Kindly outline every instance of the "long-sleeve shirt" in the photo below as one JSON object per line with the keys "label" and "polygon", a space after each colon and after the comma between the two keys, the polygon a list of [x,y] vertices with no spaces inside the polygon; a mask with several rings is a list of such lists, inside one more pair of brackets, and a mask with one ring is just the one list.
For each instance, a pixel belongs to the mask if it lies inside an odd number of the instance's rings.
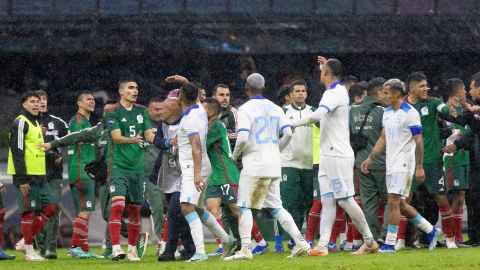
{"label": "long-sleeve shirt", "polygon": [[[68,127],[67,123],[60,118],[55,116],[48,113],[44,113],[39,117],[41,126],[46,128],[44,135],[44,141],[47,143],[64,136],[68,134]],[[61,149],[53,148],[46,154],[46,162],[47,180],[62,179],[63,168],[62,164],[56,164],[55,160],[61,157]]]}

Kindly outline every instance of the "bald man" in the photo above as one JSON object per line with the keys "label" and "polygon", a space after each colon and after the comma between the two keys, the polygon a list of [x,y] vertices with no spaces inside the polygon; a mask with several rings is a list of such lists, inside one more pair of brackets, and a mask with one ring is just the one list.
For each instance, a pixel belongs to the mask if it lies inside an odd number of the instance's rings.
{"label": "bald man", "polygon": [[179,123],[182,116],[182,110],[179,99],[171,97],[165,100],[160,107],[159,116],[160,120],[154,140],[154,144],[162,150],[162,154],[158,156],[157,164],[160,164],[160,170],[158,176],[158,186],[163,189],[167,204],[168,236],[166,239],[166,245],[164,250],[158,257],[158,261],[174,261],[179,237],[183,241],[185,248],[183,253],[181,253],[182,259],[187,260],[195,253],[195,249],[188,224],[180,211],[180,200],[181,170],[178,161],[178,150],[176,140],[176,135]]}

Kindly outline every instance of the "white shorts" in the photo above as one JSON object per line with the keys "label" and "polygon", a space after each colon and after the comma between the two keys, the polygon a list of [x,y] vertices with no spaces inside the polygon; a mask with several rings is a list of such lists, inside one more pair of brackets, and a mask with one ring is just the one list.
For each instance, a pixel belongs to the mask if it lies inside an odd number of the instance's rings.
{"label": "white shorts", "polygon": [[354,162],[354,158],[346,158],[326,156],[321,156],[319,165],[318,180],[319,182],[320,196],[323,196],[329,193],[332,193],[335,199],[347,198],[355,195],[355,192],[353,178]]}
{"label": "white shorts", "polygon": [[390,194],[396,194],[402,196],[403,199],[407,198],[410,195],[413,176],[413,173],[405,172],[393,172],[391,173],[386,175],[386,179],[387,191]]}
{"label": "white shorts", "polygon": [[[201,207],[203,206],[204,197],[204,193],[197,190],[194,183],[194,178],[193,169],[187,170],[182,171],[181,189],[180,194],[180,203],[189,203]],[[210,176],[202,176],[203,181],[206,183],[205,188],[206,189],[208,184],[207,181]]]}
{"label": "white shorts", "polygon": [[259,178],[240,176],[238,191],[237,206],[247,208],[253,209],[272,208],[282,208],[282,202],[280,196],[280,178]]}

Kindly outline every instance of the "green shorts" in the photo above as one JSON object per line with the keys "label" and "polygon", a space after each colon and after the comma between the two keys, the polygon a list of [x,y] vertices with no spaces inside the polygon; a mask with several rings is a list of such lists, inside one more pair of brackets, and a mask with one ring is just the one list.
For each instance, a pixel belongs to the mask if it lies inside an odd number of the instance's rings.
{"label": "green shorts", "polygon": [[447,182],[448,191],[463,190],[468,190],[469,188],[469,171],[470,167],[467,165],[465,166],[455,166],[450,168],[445,171]]}
{"label": "green shorts", "polygon": [[225,206],[227,206],[233,203],[236,204],[237,200],[234,190],[234,186],[233,188],[230,184],[226,184],[224,185],[208,185],[206,191],[206,199],[215,198],[221,198],[222,202]]}
{"label": "green shorts", "polygon": [[110,177],[109,190],[111,198],[118,196],[122,196],[126,198],[131,204],[142,204],[144,200],[143,196],[145,188],[144,177],[143,173],[126,173],[112,170]]}
{"label": "green shorts", "polygon": [[76,181],[69,184],[76,212],[84,212],[86,211],[91,212],[95,211],[95,183],[92,179],[88,178],[89,179],[79,179]]}
{"label": "green shorts", "polygon": [[19,210],[22,211],[31,211],[39,209],[43,206],[47,205],[52,204],[53,195],[49,185],[45,181],[41,186],[31,185],[29,194],[25,198],[19,188],[17,190],[17,195]]}
{"label": "green shorts", "polygon": [[[426,189],[429,194],[434,195],[441,195],[446,193],[447,189],[443,168],[441,164],[423,164],[424,169],[426,178],[424,184]],[[415,194],[417,192],[420,185],[416,180],[415,176],[412,185],[412,190]]]}

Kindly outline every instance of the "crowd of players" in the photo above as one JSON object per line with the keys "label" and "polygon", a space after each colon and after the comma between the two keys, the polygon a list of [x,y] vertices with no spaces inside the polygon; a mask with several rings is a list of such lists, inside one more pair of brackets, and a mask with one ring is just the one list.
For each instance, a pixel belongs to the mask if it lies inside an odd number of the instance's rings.
{"label": "crowd of players", "polygon": [[[410,74],[405,83],[397,79],[374,78],[368,82],[356,82],[350,77],[343,79],[341,61],[319,56],[320,80],[327,87],[317,108],[306,104],[308,85],[300,79],[280,89],[278,105],[263,97],[265,79],[258,73],[251,74],[246,81],[245,92],[249,99],[237,109],[230,104],[230,91],[227,85],[217,84],[209,97],[185,77],[176,74],[165,79],[169,83],[182,85],[163,99],[153,98],[146,107],[136,104],[140,89],[134,79],[124,79],[118,83],[120,100],[105,103],[102,121],[92,127],[90,117],[96,107],[93,95],[86,90],[77,97],[78,111],[68,123],[48,113],[48,94],[42,90],[25,92],[21,100],[23,109],[11,127],[8,169],[17,190],[23,238],[14,246],[30,261],[55,259],[62,177],[62,147],[68,147],[68,179],[76,211],[69,255],[76,258],[111,258],[115,261],[125,259],[138,262],[145,253],[149,233],[141,233],[140,206],[145,200],[150,207],[153,230],[159,241],[157,249],[158,261],[175,261],[177,252],[186,261],[203,261],[216,254],[225,260],[243,260],[267,252],[269,248],[256,224],[252,210],[261,210],[274,218],[291,238],[288,244],[292,258],[302,256],[325,256],[338,249],[351,251],[357,255],[378,252],[394,252],[407,246],[435,248],[441,230],[435,226],[440,212],[445,247],[452,248],[478,244],[476,203],[475,196],[478,191],[476,180],[480,166],[477,160],[479,123],[480,73],[473,74],[470,86],[471,101],[467,101],[464,82],[454,77],[445,84],[445,103],[438,98],[428,96],[428,83],[424,74],[417,72]],[[105,231],[106,248],[103,255],[93,254],[88,245],[89,217],[95,209],[95,180],[100,184],[100,209],[108,225]],[[203,224],[216,236],[219,247],[213,254],[205,254]],[[469,242],[463,241],[462,224],[464,200],[468,204]],[[120,245],[120,235],[128,239],[127,252]],[[0,259],[15,259],[0,249]],[[5,209],[0,204],[0,230]],[[316,246],[313,240],[318,230],[320,238]],[[305,238],[301,232],[307,219]],[[415,228],[408,231],[407,220]],[[34,251],[34,240],[40,252]]]}

